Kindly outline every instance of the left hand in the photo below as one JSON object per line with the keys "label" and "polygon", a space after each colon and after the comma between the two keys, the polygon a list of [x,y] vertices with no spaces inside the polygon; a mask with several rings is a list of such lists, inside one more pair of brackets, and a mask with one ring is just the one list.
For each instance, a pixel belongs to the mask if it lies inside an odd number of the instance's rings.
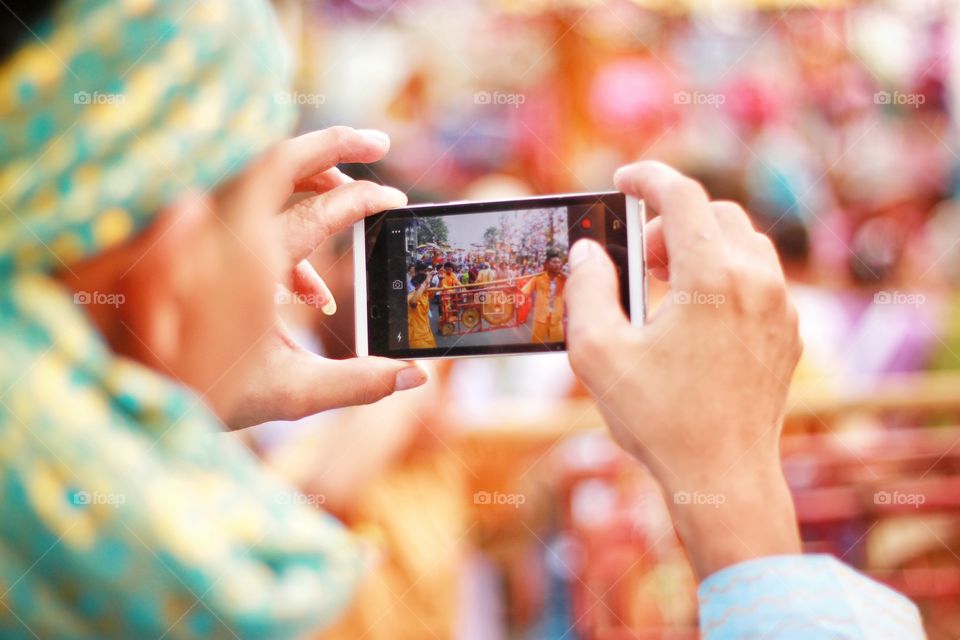
{"label": "left hand", "polygon": [[[357,130],[347,127],[332,127],[286,141],[267,154],[257,168],[290,186],[286,197],[296,193],[314,194],[287,207],[280,215],[285,256],[288,261],[289,291],[278,293],[278,303],[294,295],[331,316],[336,310],[336,303],[328,288],[307,259],[325,239],[371,214],[405,205],[408,199],[402,191],[365,181],[353,181],[335,166],[342,162],[374,162],[381,159],[389,148],[389,138],[381,132]],[[420,386],[426,381],[426,373],[414,363],[374,357],[333,360],[314,354],[296,343],[282,320],[278,316],[273,333],[266,336],[266,361],[254,370],[229,422],[231,428],[240,428],[272,420],[294,420],[336,407],[372,403],[395,392]]]}

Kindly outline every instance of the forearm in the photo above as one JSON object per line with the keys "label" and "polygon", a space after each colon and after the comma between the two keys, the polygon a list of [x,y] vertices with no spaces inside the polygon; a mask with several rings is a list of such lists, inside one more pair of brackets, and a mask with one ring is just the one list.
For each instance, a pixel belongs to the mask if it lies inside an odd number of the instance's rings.
{"label": "forearm", "polygon": [[679,534],[687,549],[697,575],[702,579],[728,566],[760,557],[801,553],[801,546],[792,499],[778,463],[749,471],[735,469],[724,475],[692,477],[664,483],[666,497]]}

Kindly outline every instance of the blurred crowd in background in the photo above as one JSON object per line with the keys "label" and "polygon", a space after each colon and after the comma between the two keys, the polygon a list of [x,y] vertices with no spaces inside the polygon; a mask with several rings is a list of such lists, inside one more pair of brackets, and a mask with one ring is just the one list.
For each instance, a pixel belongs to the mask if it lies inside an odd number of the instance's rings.
{"label": "blurred crowd in background", "polygon": [[[641,158],[663,160],[699,178],[714,197],[741,202],[778,247],[800,314],[805,347],[786,424],[784,456],[808,550],[828,551],[906,592],[921,605],[931,639],[960,636],[960,451],[954,451],[960,414],[960,160],[955,111],[960,65],[960,10],[949,0],[823,1],[435,0],[276,0],[299,69],[296,91],[275,97],[300,105],[302,130],[341,124],[382,129],[392,136],[392,153],[375,167],[349,167],[351,174],[399,187],[416,203],[611,189],[615,168]],[[264,425],[248,435],[261,456],[370,541],[373,575],[345,621],[322,638],[573,638],[696,637],[695,584],[662,502],[690,496],[661,496],[646,474],[594,428],[602,424],[561,355],[440,362],[429,388],[368,407],[332,412],[296,425]],[[303,305],[286,309],[303,342],[337,358],[353,353],[351,240],[347,234],[326,246],[315,262],[341,304],[337,317],[323,321]],[[652,305],[669,292],[657,283],[651,290]]]}

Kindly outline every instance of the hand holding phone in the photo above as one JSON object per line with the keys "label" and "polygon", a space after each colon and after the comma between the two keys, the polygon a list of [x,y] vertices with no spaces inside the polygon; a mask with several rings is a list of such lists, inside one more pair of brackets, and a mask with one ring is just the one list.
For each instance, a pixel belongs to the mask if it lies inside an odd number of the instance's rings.
{"label": "hand holding phone", "polygon": [[741,206],[728,202],[712,202],[699,184],[661,163],[643,162],[619,170],[614,181],[623,191],[646,200],[661,215],[648,226],[651,261],[669,269],[658,273],[669,280],[670,292],[646,326],[637,330],[611,303],[617,297],[617,272],[600,246],[583,243],[574,247],[568,297],[570,316],[570,359],[575,372],[591,391],[616,441],[645,464],[662,485],[675,522],[701,578],[729,565],[760,556],[801,552],[790,493],[781,472],[779,449],[781,422],[791,377],[801,352],[797,319],[775,249],[767,237],[756,231]]}

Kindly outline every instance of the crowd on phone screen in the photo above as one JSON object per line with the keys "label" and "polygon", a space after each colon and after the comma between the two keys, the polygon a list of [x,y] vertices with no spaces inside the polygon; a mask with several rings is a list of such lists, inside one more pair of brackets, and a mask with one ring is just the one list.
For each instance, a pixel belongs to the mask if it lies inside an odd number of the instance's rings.
{"label": "crowd on phone screen", "polygon": [[427,286],[433,290],[454,285],[468,285],[504,281],[510,282],[520,278],[534,275],[542,271],[542,259],[523,260],[522,262],[512,261],[499,261],[470,256],[463,258],[446,256],[438,252],[432,256],[425,256],[410,263],[406,275],[407,291],[411,292],[414,288],[412,281],[417,274],[425,274]]}

